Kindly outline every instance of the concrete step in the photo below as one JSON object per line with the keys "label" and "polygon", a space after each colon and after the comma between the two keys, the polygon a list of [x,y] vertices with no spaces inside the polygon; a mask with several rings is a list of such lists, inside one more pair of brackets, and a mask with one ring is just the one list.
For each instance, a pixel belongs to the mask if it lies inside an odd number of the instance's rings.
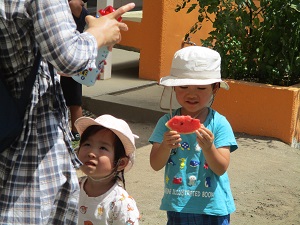
{"label": "concrete step", "polygon": [[117,117],[122,118],[129,121],[136,122],[152,122],[156,123],[161,116],[168,112],[168,111],[160,109],[159,104],[161,95],[163,88],[155,83],[142,86],[131,89],[124,90],[119,92],[114,92],[102,95],[92,97],[86,96],[83,97],[83,107],[97,115],[106,114],[111,114]]}

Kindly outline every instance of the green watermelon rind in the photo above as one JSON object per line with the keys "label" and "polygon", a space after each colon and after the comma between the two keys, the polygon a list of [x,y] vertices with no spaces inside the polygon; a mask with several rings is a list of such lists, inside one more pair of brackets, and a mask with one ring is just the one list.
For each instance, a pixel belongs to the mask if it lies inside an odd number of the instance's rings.
{"label": "green watermelon rind", "polygon": [[[168,129],[176,131],[181,134],[191,134],[193,133],[201,127],[201,124],[199,119],[196,119],[189,116],[174,116],[174,117],[169,120],[165,123],[165,126],[169,128]],[[172,119],[175,119],[180,117],[180,119],[196,121],[198,121],[198,125],[191,130],[189,131],[182,131],[184,130],[179,131],[178,128],[174,127],[173,125],[173,128],[171,123]],[[186,123],[185,126],[187,126]]]}

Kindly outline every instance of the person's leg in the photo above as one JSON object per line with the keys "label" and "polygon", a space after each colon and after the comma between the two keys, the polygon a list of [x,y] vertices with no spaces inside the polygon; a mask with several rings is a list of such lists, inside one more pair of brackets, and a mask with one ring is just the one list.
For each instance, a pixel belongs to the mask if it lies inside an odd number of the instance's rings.
{"label": "person's leg", "polygon": [[167,211],[167,219],[168,217],[167,225],[183,225],[181,224],[189,225],[188,219],[189,219],[186,213],[183,213],[171,211]]}
{"label": "person's leg", "polygon": [[183,224],[188,225],[229,225],[230,223],[230,215],[220,216],[207,215],[203,214],[185,213],[177,212],[167,211],[167,216],[168,218],[167,225],[179,225]]}
{"label": "person's leg", "polygon": [[[230,214],[223,216],[204,215],[201,215],[201,218],[203,221],[204,222],[199,224],[203,225],[201,224],[206,225],[229,225],[230,223]],[[195,220],[195,221],[199,221],[196,215]]]}
{"label": "person's leg", "polygon": [[82,109],[82,107],[81,106],[73,105],[71,106],[69,106],[71,121],[71,130],[74,137],[75,142],[76,141],[80,140],[80,137],[76,128],[74,124],[77,119],[83,116]]}
{"label": "person's leg", "polygon": [[61,76],[61,85],[64,95],[66,101],[66,105],[69,107],[70,115],[70,126],[73,136],[75,137],[71,140],[76,141],[80,140],[80,136],[77,131],[74,125],[75,121],[80,117],[83,115],[81,106],[82,104],[82,85],[78,83],[70,77],[65,77]]}

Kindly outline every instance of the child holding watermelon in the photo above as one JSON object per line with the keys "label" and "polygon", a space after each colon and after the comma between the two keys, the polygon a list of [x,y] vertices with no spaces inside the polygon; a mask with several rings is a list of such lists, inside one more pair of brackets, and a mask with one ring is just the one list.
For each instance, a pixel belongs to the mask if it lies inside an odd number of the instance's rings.
{"label": "child holding watermelon", "polygon": [[[162,108],[170,108],[170,113],[160,118],[149,140],[153,144],[150,155],[150,163],[152,168],[157,171],[165,167],[164,188],[164,195],[159,209],[167,211],[168,225],[190,224],[223,225],[230,224],[230,214],[236,210],[230,187],[227,171],[230,161],[230,153],[238,148],[231,126],[226,118],[210,107],[219,88],[229,89],[227,83],[222,80],[220,72],[221,59],[219,53],[208,48],[197,46],[190,46],[176,52],[173,59],[170,76],[161,78],[160,83],[164,88],[160,104]],[[174,116],[182,116],[180,122],[167,122]],[[194,123],[198,118],[201,122],[200,128],[194,128]],[[172,128],[171,131],[166,125]],[[175,105],[176,109],[172,110]]]}

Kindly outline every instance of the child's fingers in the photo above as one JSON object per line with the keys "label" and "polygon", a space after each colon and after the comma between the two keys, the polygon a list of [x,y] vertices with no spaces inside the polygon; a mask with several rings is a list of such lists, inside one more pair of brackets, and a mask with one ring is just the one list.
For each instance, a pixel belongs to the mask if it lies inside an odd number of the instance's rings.
{"label": "child's fingers", "polygon": [[202,135],[199,130],[197,130],[195,131],[197,138],[201,138],[202,136]]}
{"label": "child's fingers", "polygon": [[206,136],[213,136],[213,133],[208,129],[204,127],[202,127],[198,129],[198,131],[201,135],[202,133],[202,137],[203,135]]}
{"label": "child's fingers", "polygon": [[172,131],[169,131],[164,134],[164,139],[166,143],[169,143],[167,144],[172,146],[176,145],[180,145],[178,144],[182,141],[181,140],[180,134],[179,134],[175,131],[176,132]]}

